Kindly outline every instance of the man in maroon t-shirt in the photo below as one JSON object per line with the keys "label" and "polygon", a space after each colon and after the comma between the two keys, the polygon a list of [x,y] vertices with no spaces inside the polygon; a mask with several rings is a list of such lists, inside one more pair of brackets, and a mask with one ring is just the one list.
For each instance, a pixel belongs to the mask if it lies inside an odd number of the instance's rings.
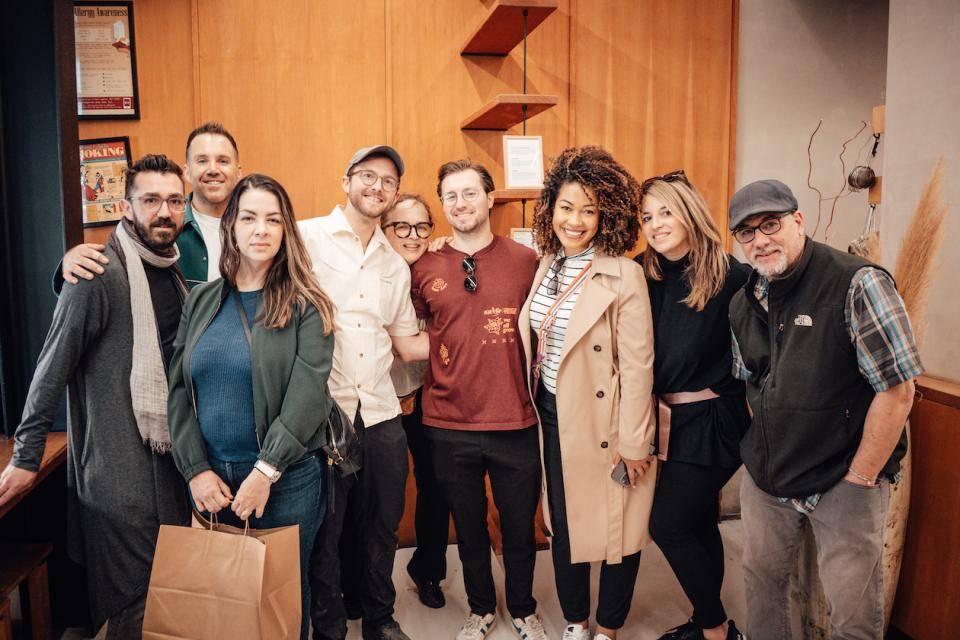
{"label": "man in maroon t-shirt", "polygon": [[502,529],[506,600],[514,628],[523,639],[546,640],[532,593],[535,556],[534,519],[540,491],[540,460],[536,415],[526,387],[526,368],[517,325],[519,312],[530,290],[537,267],[537,257],[530,249],[492,233],[489,218],[494,184],[487,169],[466,159],[441,166],[438,177],[438,191],[446,218],[453,228],[453,240],[440,250],[423,256],[412,268],[412,296],[417,315],[428,320],[430,363],[423,394],[423,420],[432,448],[437,479],[448,499],[455,523],[470,613],[457,638],[482,639],[496,621],[496,594],[492,576],[484,477],[489,474]]}

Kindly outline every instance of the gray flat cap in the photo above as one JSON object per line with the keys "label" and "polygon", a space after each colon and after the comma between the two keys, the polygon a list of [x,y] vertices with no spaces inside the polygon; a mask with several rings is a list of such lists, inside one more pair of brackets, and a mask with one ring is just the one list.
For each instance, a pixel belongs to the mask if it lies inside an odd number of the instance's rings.
{"label": "gray flat cap", "polygon": [[386,145],[378,145],[374,146],[358,149],[348,163],[345,174],[349,174],[353,167],[373,155],[381,155],[390,158],[396,166],[398,173],[398,177],[402,177],[404,170],[404,163],[399,153],[393,147]]}
{"label": "gray flat cap", "polygon": [[731,200],[729,210],[729,229],[734,230],[748,218],[754,215],[766,213],[781,213],[797,211],[799,207],[796,199],[790,188],[780,181],[773,179],[767,179],[749,183],[736,192]]}

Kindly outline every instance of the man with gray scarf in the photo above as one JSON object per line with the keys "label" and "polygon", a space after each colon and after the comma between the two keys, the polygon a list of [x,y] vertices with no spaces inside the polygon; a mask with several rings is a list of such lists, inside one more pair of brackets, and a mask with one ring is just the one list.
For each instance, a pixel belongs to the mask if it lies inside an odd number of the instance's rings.
{"label": "man with gray scarf", "polygon": [[148,583],[157,536],[161,524],[188,524],[189,510],[184,484],[172,460],[167,422],[167,367],[187,286],[176,264],[179,254],[174,242],[182,228],[186,203],[181,169],[163,155],[146,155],[127,170],[123,218],[111,235],[105,253],[110,259],[101,277],[63,287],[35,373],[15,439],[15,455],[0,477],[0,506],[34,483],[48,433],[56,416],[63,387],[68,391],[68,477],[70,508],[70,553],[86,567],[94,628],[108,622],[107,639],[140,638]]}

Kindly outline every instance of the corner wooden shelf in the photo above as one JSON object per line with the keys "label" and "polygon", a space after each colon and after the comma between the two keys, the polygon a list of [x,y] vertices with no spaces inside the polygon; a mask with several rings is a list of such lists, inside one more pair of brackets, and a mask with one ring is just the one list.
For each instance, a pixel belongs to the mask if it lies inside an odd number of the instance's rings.
{"label": "corner wooden shelf", "polygon": [[494,197],[494,206],[526,200],[532,201],[539,200],[542,189],[502,189],[493,191],[492,194]]}
{"label": "corner wooden shelf", "polygon": [[492,130],[505,131],[523,120],[522,105],[527,105],[526,117],[529,118],[550,108],[558,103],[558,96],[548,95],[511,94],[500,94],[479,110],[464,120],[460,126],[461,130]]}
{"label": "corner wooden shelf", "polygon": [[461,50],[461,55],[486,55],[507,56],[523,39],[522,12],[527,9],[527,34],[534,30],[554,11],[558,8],[559,0],[497,0],[489,12],[483,23],[476,29]]}

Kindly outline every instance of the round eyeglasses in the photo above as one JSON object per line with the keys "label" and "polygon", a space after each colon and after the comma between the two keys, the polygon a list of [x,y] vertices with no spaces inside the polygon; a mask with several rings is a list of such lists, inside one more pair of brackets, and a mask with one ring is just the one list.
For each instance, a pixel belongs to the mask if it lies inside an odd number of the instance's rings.
{"label": "round eyeglasses", "polygon": [[378,179],[380,180],[383,190],[388,192],[392,192],[396,191],[399,185],[399,180],[391,176],[381,176],[370,170],[358,170],[348,175],[358,176],[362,183],[367,186],[371,186],[375,185]]}
{"label": "round eyeglasses", "polygon": [[414,231],[417,237],[421,239],[429,238],[432,233],[434,226],[433,222],[423,222],[412,225],[406,222],[397,221],[385,224],[381,227],[384,229],[392,228],[395,235],[399,238],[409,238]]}

